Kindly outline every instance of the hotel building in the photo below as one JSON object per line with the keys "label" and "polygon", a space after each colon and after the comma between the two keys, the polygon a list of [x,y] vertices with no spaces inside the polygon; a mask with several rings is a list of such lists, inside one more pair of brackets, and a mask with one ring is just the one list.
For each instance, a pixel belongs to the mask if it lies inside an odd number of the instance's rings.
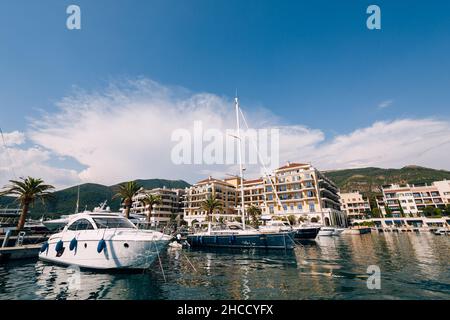
{"label": "hotel building", "polygon": [[[434,182],[430,185],[422,184],[424,185],[391,185],[383,186],[382,191],[383,193],[384,207],[389,209],[389,211],[395,216],[400,216],[402,211],[404,214],[412,216],[418,216],[427,206],[444,209],[447,204],[450,204],[450,181],[445,180]],[[387,213],[385,208],[384,213],[385,215]]]}
{"label": "hotel building", "polygon": [[346,213],[349,218],[357,219],[361,219],[365,217],[371,210],[369,200],[365,197],[359,192],[355,191],[356,192],[344,193],[339,193],[341,202],[341,210]]}
{"label": "hotel building", "polygon": [[[289,163],[287,165],[277,169],[268,177],[251,180],[244,180],[243,186],[245,207],[247,208],[253,205],[261,208],[263,215],[284,217],[292,215],[297,219],[301,218],[306,221],[322,223],[326,225],[336,225],[345,226],[347,222],[346,215],[340,209],[340,204],[338,192],[338,188],[318,170],[309,164]],[[213,215],[217,218],[222,218],[226,220],[233,220],[240,215],[238,207],[241,203],[240,178],[236,177],[221,180],[210,177],[201,181],[186,190],[184,218],[190,226],[194,220],[198,222],[205,220],[207,214],[201,208],[201,203],[213,194],[222,202],[223,208]]]}
{"label": "hotel building", "polygon": [[[301,217],[312,222],[317,222],[326,225],[334,225],[343,226],[347,225],[347,219],[345,213],[340,210],[340,205],[339,191],[335,184],[327,178],[318,170],[310,164],[290,163],[275,170],[272,176],[264,178],[265,194],[265,207],[263,207],[264,213],[272,216],[283,215],[293,215],[298,219]],[[277,192],[274,192],[274,187]]]}
{"label": "hotel building", "polygon": [[[201,208],[202,202],[213,196],[222,203],[222,208],[213,213],[215,219],[233,220],[238,214],[236,207],[237,207],[237,189],[233,179],[224,180],[216,179],[210,176],[209,178],[198,182],[189,188],[187,188],[185,192],[184,209],[184,220],[188,222],[188,225],[192,225],[195,222],[201,222],[206,221],[206,216],[207,212]],[[235,179],[237,182],[237,178],[233,178]]]}
{"label": "hotel building", "polygon": [[151,221],[157,225],[165,225],[169,224],[171,220],[175,220],[179,221],[182,219],[183,211],[183,201],[185,190],[183,189],[169,189],[164,187],[162,188],[157,188],[149,190],[141,189],[136,196],[133,197],[133,201],[130,213],[133,214],[148,216],[149,211],[149,207],[144,205],[142,201],[146,196],[148,194],[156,195],[161,197],[162,203],[154,206],[151,216]]}

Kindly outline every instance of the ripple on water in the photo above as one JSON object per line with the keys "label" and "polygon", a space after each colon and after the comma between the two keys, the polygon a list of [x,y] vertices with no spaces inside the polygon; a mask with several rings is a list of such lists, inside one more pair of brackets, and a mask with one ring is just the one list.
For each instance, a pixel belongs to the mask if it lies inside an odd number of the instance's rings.
{"label": "ripple on water", "polygon": [[[369,234],[362,236],[325,237],[299,246],[292,252],[243,250],[215,250],[169,251],[161,256],[167,283],[163,279],[159,264],[155,264],[150,271],[135,273],[101,273],[81,271],[79,288],[74,288],[66,268],[33,261],[16,262],[0,265],[0,299],[450,299],[450,237],[438,237],[431,234]],[[367,290],[367,267],[371,264],[379,265],[381,272],[381,290]]]}

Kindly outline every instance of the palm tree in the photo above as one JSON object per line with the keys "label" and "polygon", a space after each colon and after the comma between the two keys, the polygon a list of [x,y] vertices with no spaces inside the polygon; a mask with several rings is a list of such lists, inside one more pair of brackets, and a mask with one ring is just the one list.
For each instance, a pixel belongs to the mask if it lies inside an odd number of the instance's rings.
{"label": "palm tree", "polygon": [[260,208],[254,205],[252,205],[247,209],[247,213],[248,213],[252,220],[252,223],[255,228],[258,227],[258,222],[260,214],[261,216],[262,211]]}
{"label": "palm tree", "polygon": [[150,222],[151,218],[151,213],[155,205],[160,205],[162,204],[162,200],[161,196],[153,194],[146,194],[146,197],[141,200],[141,202],[145,205],[143,206],[148,206],[149,212],[147,216],[147,221]]}
{"label": "palm tree", "polygon": [[54,186],[45,184],[43,180],[30,177],[25,178],[20,178],[20,180],[10,180],[10,185],[5,187],[6,190],[0,191],[0,196],[8,195],[15,196],[21,205],[21,214],[18,222],[17,229],[19,231],[23,229],[28,212],[30,206],[33,206],[36,200],[40,200],[41,204],[45,204],[45,200],[51,197],[51,193],[50,190],[54,189]]}
{"label": "palm tree", "polygon": [[210,220],[212,215],[215,210],[222,209],[222,205],[220,201],[216,199],[216,198],[214,195],[205,200],[201,203],[201,209],[206,211],[208,213],[207,214],[206,218],[208,222],[212,221]]}
{"label": "palm tree", "polygon": [[128,220],[133,198],[138,192],[141,188],[135,181],[129,181],[131,182],[124,183],[120,185],[119,186],[118,192],[113,196],[113,199],[117,198],[121,198],[125,209],[125,216]]}

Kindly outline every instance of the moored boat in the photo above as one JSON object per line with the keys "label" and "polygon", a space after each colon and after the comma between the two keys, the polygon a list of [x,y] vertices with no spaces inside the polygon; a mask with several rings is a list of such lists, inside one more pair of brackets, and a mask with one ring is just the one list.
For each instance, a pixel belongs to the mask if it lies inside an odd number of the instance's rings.
{"label": "moored boat", "polygon": [[332,236],[335,231],[335,228],[331,227],[323,227],[321,228],[320,229],[320,230],[318,234],[320,236]]}
{"label": "moored boat", "polygon": [[295,240],[296,239],[301,240],[312,240],[316,238],[320,231],[321,227],[319,226],[313,226],[303,225],[305,226],[294,227],[296,226],[293,227]]}
{"label": "moored boat", "polygon": [[158,256],[160,251],[168,245],[172,237],[159,232],[148,230],[139,230],[127,219],[117,214],[101,212],[85,212],[74,215],[62,231],[51,236],[48,241],[43,244],[38,257],[43,261],[65,265],[74,265],[82,268],[97,269],[144,269],[149,268]]}
{"label": "moored boat", "polygon": [[207,231],[194,233],[187,236],[187,241],[191,247],[216,247],[239,248],[277,249],[285,249],[289,250],[294,248],[295,244],[294,239],[294,232],[290,231],[280,232],[257,230],[247,226],[244,230],[240,223],[228,223],[230,224],[216,226]]}

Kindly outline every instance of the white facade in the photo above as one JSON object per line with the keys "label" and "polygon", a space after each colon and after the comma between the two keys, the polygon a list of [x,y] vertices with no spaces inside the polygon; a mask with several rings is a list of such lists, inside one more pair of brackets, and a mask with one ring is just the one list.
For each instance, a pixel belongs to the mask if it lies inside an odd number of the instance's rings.
{"label": "white facade", "polygon": [[157,225],[165,224],[166,226],[172,220],[180,221],[182,219],[183,209],[183,201],[185,190],[183,189],[169,189],[165,188],[157,188],[149,190],[141,189],[138,194],[134,197],[130,213],[148,216],[149,212],[149,207],[144,205],[142,201],[146,196],[148,194],[156,195],[161,197],[162,204],[154,206],[151,215],[151,222]]}
{"label": "white facade", "polygon": [[359,192],[351,192],[349,193],[339,193],[340,198],[341,202],[341,210],[346,213],[349,218],[360,218],[364,217],[368,213],[369,213],[371,209],[370,204],[367,198],[363,197],[363,195]]}
{"label": "white facade", "polygon": [[398,216],[403,212],[405,215],[414,216],[418,216],[427,207],[432,207],[444,209],[446,205],[450,203],[450,181],[445,180],[434,182],[430,185],[395,185],[383,186],[383,200],[385,208],[387,207],[392,214]]}

